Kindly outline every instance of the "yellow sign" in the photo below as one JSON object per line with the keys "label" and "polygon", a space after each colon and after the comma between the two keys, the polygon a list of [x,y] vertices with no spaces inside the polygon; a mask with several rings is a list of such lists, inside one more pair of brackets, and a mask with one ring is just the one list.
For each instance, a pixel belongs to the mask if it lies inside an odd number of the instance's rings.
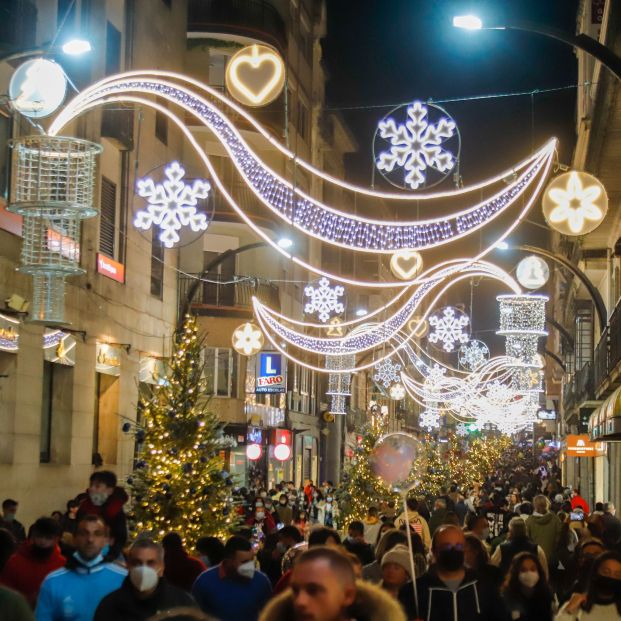
{"label": "yellow sign", "polygon": [[256,107],[263,106],[275,100],[282,90],[285,82],[285,67],[282,57],[274,50],[264,45],[255,44],[243,48],[232,57],[227,66],[225,77],[227,89],[232,96],[244,105]]}

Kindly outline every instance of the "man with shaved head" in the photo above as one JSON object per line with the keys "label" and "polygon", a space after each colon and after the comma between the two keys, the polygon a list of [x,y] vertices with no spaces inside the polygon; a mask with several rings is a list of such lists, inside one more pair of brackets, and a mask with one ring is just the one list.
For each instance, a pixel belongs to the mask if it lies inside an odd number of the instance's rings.
{"label": "man with shaved head", "polygon": [[464,566],[464,554],[465,538],[462,529],[454,525],[440,525],[434,534],[432,544],[433,563],[427,573],[417,580],[419,605],[416,611],[411,583],[406,585],[401,589],[400,598],[409,619],[423,618],[427,621],[445,621],[449,619],[459,619],[459,621],[501,621],[505,619],[505,612],[498,593],[492,585],[477,579],[475,573]]}
{"label": "man with shaved head", "polygon": [[354,571],[350,561],[342,552],[333,548],[318,546],[310,549],[300,556],[294,567],[289,589],[270,602],[262,613],[259,621],[352,621],[405,621],[405,617],[398,602],[376,586],[361,582],[356,583]]}

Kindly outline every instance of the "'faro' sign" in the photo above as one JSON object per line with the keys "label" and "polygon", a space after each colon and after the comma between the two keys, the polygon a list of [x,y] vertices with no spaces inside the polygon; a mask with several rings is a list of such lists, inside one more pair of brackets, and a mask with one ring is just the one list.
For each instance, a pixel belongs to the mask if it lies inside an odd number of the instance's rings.
{"label": "'faro' sign", "polygon": [[255,393],[259,393],[278,394],[286,392],[286,362],[282,354],[271,352],[260,352],[256,358],[256,376]]}

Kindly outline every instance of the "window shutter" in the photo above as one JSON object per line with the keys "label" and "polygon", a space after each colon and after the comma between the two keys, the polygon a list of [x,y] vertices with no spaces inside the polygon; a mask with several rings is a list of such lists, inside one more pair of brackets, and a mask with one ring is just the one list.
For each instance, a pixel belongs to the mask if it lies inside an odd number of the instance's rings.
{"label": "window shutter", "polygon": [[100,230],[99,251],[111,258],[115,258],[115,238],[116,216],[116,184],[105,177],[102,177],[101,188],[100,223]]}

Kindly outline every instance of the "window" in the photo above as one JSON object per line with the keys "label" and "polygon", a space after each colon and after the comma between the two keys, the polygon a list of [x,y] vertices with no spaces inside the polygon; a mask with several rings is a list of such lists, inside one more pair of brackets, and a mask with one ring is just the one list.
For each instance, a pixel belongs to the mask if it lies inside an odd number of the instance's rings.
{"label": "window", "polygon": [[592,308],[589,307],[577,308],[575,323],[575,346],[576,368],[577,371],[581,370],[585,364],[592,361],[593,357],[593,325]]}
{"label": "window", "polygon": [[158,236],[158,232],[154,230],[152,233],[151,256],[151,274],[150,291],[152,295],[162,300],[163,294],[164,260],[164,247]]}
{"label": "window", "polygon": [[[165,145],[169,144],[168,143],[168,117],[163,113],[159,111],[156,111],[155,124],[155,135],[157,139]],[[166,101],[160,98],[156,98],[157,103],[167,108]]]}
{"label": "window", "polygon": [[48,361],[44,361],[43,378],[43,387],[40,432],[40,463],[50,463],[51,459],[52,419],[53,411],[53,391],[54,363]]}
{"label": "window", "polygon": [[99,251],[111,258],[115,258],[117,213],[116,205],[117,185],[106,177],[102,177],[101,186],[100,225]]}
{"label": "window", "polygon": [[237,394],[237,357],[231,348],[214,348],[210,347],[204,349],[204,370],[206,382],[206,389],[208,393],[217,396],[236,398]]}
{"label": "window", "polygon": [[121,32],[113,26],[110,22],[107,22],[106,29],[106,46],[105,69],[105,75],[112,75],[120,72],[121,64]]}

